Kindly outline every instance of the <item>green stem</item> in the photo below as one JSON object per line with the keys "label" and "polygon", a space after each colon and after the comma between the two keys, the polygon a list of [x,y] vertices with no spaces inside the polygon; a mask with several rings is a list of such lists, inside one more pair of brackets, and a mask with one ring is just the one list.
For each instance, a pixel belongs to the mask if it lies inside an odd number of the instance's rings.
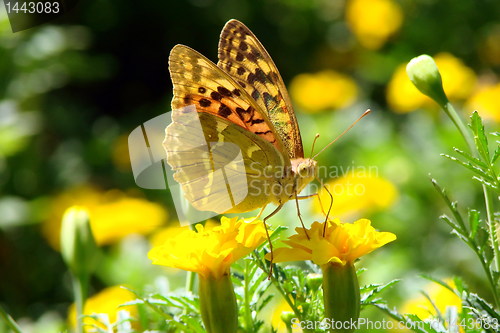
{"label": "green stem", "polygon": [[[500,256],[498,238],[493,215],[492,208],[493,204],[490,191],[485,184],[482,185],[485,201],[486,212],[487,218],[488,226],[491,237],[492,245],[494,249],[495,257],[495,268],[497,272],[500,271]],[[497,294],[496,282],[495,284],[495,294]],[[498,302],[497,304],[498,307],[500,305]]]}
{"label": "green stem", "polygon": [[[251,308],[250,307],[249,290],[250,286],[249,287],[250,280],[251,279],[247,278],[245,279],[244,280],[244,315],[245,325],[248,331],[253,325],[252,324]],[[249,269],[249,261],[245,261],[245,275],[246,277],[250,277],[250,275],[248,271]]]}
{"label": "green stem", "polygon": [[186,280],[186,291],[191,292],[191,294],[194,290],[195,280],[195,273],[190,271],[187,271]]}
{"label": "green stem", "polygon": [[477,250],[477,245],[475,249],[476,250],[474,250],[479,258],[484,271],[488,274],[485,275],[487,275],[488,281],[494,290],[493,291],[493,295],[495,303],[495,304],[498,308],[498,304],[500,304],[498,296],[496,292],[496,284],[493,277],[489,272],[489,268],[488,264]]}
{"label": "green stem", "polygon": [[[193,293],[194,289],[195,281],[195,273],[188,270],[186,278],[186,282],[185,287],[187,292]],[[189,227],[191,230],[196,231],[196,229],[195,224],[190,224]]]}
{"label": "green stem", "polygon": [[83,314],[85,301],[87,297],[88,289],[88,284],[89,280],[88,276],[73,276],[72,279],[76,310],[76,333],[80,333],[84,332],[83,327]]}
{"label": "green stem", "polygon": [[474,141],[469,132],[467,128],[458,114],[451,103],[449,101],[441,106],[445,112],[450,118],[460,132],[470,150],[472,154],[477,155],[477,150],[475,146]]}
{"label": "green stem", "polygon": [[[483,193],[484,193],[486,215],[488,228],[494,253],[495,263],[495,270],[500,272],[500,251],[497,234],[494,222],[492,210],[493,204],[491,198],[490,192],[486,185],[482,184]],[[477,158],[481,158],[473,139],[462,120],[450,102],[449,101],[441,105],[443,109],[453,122],[463,137],[467,144],[472,155]],[[491,275],[491,271],[489,267],[483,265],[492,288],[496,305],[498,308],[500,305],[496,279]],[[490,165],[490,161],[484,161],[489,165]]]}
{"label": "green stem", "polygon": [[7,313],[6,313],[4,309],[0,305],[0,317],[14,333],[22,333],[21,329],[17,324],[13,318]]}

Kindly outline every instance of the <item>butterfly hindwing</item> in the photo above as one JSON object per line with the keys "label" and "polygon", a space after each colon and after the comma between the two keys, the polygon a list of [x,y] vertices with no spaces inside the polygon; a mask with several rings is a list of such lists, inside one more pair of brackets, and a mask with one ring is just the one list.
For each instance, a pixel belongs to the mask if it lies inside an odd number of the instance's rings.
{"label": "butterfly hindwing", "polygon": [[195,107],[190,107],[174,109],[172,115],[172,123],[167,127],[164,144],[167,154],[167,161],[175,172],[174,179],[180,183],[187,199],[196,209],[204,211],[213,211],[217,213],[249,211],[263,206],[268,203],[269,199],[264,193],[265,189],[273,185],[274,179],[269,171],[269,166],[273,166],[277,170],[283,170],[285,163],[283,156],[274,146],[264,139],[231,122],[226,118],[203,112],[196,112]]}
{"label": "butterfly hindwing", "polygon": [[195,105],[198,112],[205,112],[224,119],[260,137],[274,145],[278,150],[284,152],[283,143],[266,114],[239,84],[207,58],[189,47],[177,44],[172,50],[169,59],[169,68],[174,87],[174,97],[171,104],[173,110],[190,105]]}
{"label": "butterfly hindwing", "polygon": [[268,116],[286,148],[290,159],[304,157],[302,142],[299,129],[293,109],[284,83],[275,64],[263,46],[251,31],[242,23],[236,20],[230,20],[224,27],[221,34],[219,45],[219,59],[218,66],[231,75],[246,91],[262,109],[266,110]]}

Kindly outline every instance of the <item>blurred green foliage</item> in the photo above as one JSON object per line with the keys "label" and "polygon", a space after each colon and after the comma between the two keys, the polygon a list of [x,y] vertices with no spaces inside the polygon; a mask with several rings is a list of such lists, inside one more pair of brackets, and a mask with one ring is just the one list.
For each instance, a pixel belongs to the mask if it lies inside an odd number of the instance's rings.
{"label": "blurred green foliage", "polygon": [[[422,283],[417,274],[425,273],[440,277],[460,275],[477,290],[485,292],[485,279],[470,250],[449,234],[449,229],[437,220],[447,207],[430,183],[429,173],[468,207],[481,203],[481,192],[470,184],[471,173],[457,167],[439,155],[452,153],[452,147],[463,148],[463,143],[450,122],[432,107],[424,106],[410,113],[395,112],[388,105],[386,90],[396,68],[418,54],[447,52],[461,59],[475,74],[480,82],[498,82],[500,66],[490,42],[500,30],[500,1],[434,0],[394,1],[402,11],[402,25],[377,48],[367,48],[353,32],[345,14],[350,1],[308,0],[203,0],[142,2],[93,0],[81,2],[67,15],[54,21],[13,35],[4,9],[0,7],[0,305],[28,327],[32,322],[41,333],[64,321],[72,299],[68,276],[59,254],[41,233],[41,225],[53,215],[55,197],[77,186],[92,185],[103,191],[115,189],[161,204],[175,223],[175,213],[167,191],[140,190],[135,184],[122,141],[139,124],[170,110],[171,88],[167,65],[169,51],[177,43],[186,44],[215,61],[220,30],[227,20],[235,18],[245,23],[263,43],[275,61],[287,86],[297,74],[333,69],[355,80],[359,92],[356,102],[343,109],[310,114],[303,108],[296,109],[307,156],[316,133],[322,133],[317,143],[320,148],[334,138],[368,107],[375,111],[333,147],[319,157],[320,165],[348,166],[353,164],[379,167],[379,175],[395,185],[399,194],[396,203],[381,211],[363,213],[377,228],[397,234],[398,241],[363,261],[367,271],[362,277],[362,284],[382,283],[398,278],[403,281],[388,293],[389,304],[395,306],[416,295]],[[110,285],[127,283],[140,290],[164,272],[150,266],[146,254],[149,244],[144,237],[133,237],[105,246],[106,255],[92,283],[92,293]],[[271,223],[299,225],[292,205]],[[169,281],[173,290],[182,286],[183,276],[174,272]],[[498,123],[491,121],[485,125],[491,130],[498,130]],[[312,219],[314,215],[305,208],[305,217]],[[365,316],[381,316],[366,311]],[[380,19],[381,28],[388,22]]]}

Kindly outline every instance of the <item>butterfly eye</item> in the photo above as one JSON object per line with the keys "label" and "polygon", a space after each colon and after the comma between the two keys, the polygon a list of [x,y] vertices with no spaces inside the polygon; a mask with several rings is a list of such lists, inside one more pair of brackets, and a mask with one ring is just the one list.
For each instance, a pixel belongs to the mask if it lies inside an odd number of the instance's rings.
{"label": "butterfly eye", "polygon": [[304,164],[300,164],[298,167],[298,171],[297,169],[298,174],[302,177],[306,177],[308,173],[307,166]]}

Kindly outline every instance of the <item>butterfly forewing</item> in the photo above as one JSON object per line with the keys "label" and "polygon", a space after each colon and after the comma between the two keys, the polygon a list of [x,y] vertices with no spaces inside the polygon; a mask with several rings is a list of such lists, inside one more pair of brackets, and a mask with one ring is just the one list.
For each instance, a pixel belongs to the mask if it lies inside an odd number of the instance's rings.
{"label": "butterfly forewing", "polygon": [[169,68],[174,87],[174,97],[171,104],[173,110],[194,104],[198,112],[205,112],[224,119],[253,133],[274,145],[279,151],[285,151],[281,139],[275,130],[266,113],[248,94],[238,83],[207,58],[189,47],[177,44],[172,50],[169,59]]}
{"label": "butterfly forewing", "polygon": [[218,66],[231,75],[238,82],[263,110],[267,110],[267,115],[273,124],[287,151],[290,159],[304,157],[302,142],[296,118],[284,83],[275,64],[263,46],[251,31],[242,23],[236,20],[230,20],[225,26],[222,31],[219,44],[219,59]]}

